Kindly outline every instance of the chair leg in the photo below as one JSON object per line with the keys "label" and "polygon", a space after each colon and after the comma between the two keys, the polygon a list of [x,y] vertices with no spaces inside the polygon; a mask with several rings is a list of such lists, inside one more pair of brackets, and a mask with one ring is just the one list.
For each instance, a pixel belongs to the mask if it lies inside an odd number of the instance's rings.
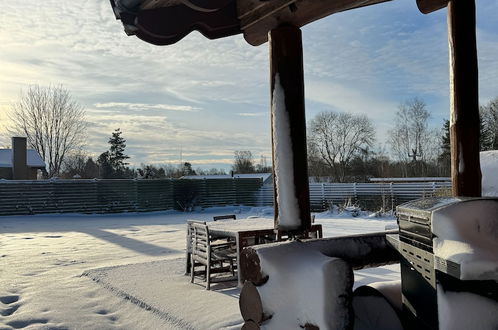
{"label": "chair leg", "polygon": [[194,268],[195,263],[191,254],[191,260],[190,258],[191,262],[191,283],[195,282],[194,281],[194,277],[195,267]]}
{"label": "chair leg", "polygon": [[206,289],[209,290],[210,290],[210,263],[208,260],[208,265],[206,267]]}

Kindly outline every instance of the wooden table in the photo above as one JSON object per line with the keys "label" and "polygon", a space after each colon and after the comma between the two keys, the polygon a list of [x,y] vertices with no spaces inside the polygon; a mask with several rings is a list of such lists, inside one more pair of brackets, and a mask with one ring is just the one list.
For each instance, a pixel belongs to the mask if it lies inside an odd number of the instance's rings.
{"label": "wooden table", "polygon": [[[236,244],[237,258],[237,275],[239,283],[239,286],[242,286],[240,274],[240,254],[243,248],[248,246],[261,244],[261,238],[263,238],[271,235],[275,236],[274,221],[275,220],[266,218],[248,218],[250,219],[232,220],[224,220],[209,222],[207,223],[210,235],[214,238],[233,238]],[[190,273],[190,253],[188,245],[187,247],[186,274]],[[312,228],[319,229],[321,234],[321,225],[314,224]],[[187,244],[190,242],[189,231],[187,234]]]}

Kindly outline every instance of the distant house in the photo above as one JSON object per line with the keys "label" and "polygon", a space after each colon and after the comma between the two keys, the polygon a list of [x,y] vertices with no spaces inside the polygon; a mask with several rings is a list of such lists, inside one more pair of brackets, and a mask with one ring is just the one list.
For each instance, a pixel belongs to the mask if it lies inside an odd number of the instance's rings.
{"label": "distant house", "polygon": [[184,176],[179,179],[211,179],[209,180],[216,179],[228,179],[239,178],[244,179],[242,178],[248,179],[246,178],[261,179],[264,185],[265,184],[271,184],[272,182],[272,174],[270,173],[253,173],[249,174],[244,174],[222,175],[196,175]]}
{"label": "distant house", "polygon": [[43,170],[46,166],[44,161],[36,150],[26,148],[26,138],[18,137],[14,137],[12,140],[13,149],[0,149],[0,179],[15,180],[36,180],[37,178],[38,170]]}

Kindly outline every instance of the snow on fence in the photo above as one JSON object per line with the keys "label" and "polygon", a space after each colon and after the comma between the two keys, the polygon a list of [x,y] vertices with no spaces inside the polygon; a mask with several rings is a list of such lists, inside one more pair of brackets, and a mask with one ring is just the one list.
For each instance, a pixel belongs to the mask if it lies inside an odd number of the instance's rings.
{"label": "snow on fence", "polygon": [[[0,180],[0,215],[14,215],[56,213],[99,213],[156,211],[172,209],[189,210],[196,206],[205,207],[230,205],[269,206],[273,205],[273,185],[263,185],[261,179],[235,179],[172,180],[168,179],[152,180],[69,180],[23,181]],[[343,204],[349,200],[353,203],[368,205],[373,202],[376,208],[380,204],[388,208],[413,199],[431,196],[439,190],[451,188],[451,182],[417,182],[413,183],[310,183],[311,206],[313,211],[322,211],[329,208],[331,204]]]}

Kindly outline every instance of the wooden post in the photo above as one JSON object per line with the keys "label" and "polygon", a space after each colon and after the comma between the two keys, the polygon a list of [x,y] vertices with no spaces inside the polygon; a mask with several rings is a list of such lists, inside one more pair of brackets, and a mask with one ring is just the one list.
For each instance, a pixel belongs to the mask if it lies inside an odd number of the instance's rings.
{"label": "wooden post", "polygon": [[462,196],[477,197],[481,196],[481,175],[479,153],[480,124],[479,117],[478,86],[478,71],[476,37],[476,17],[474,0],[450,0],[448,6],[448,22],[450,81],[450,130],[451,152],[451,171],[454,196]]}
{"label": "wooden post", "polygon": [[281,26],[269,32],[271,97],[272,148],[274,192],[275,226],[276,230],[303,232],[311,227],[307,159],[306,131],[302,40],[300,28],[292,26]]}

